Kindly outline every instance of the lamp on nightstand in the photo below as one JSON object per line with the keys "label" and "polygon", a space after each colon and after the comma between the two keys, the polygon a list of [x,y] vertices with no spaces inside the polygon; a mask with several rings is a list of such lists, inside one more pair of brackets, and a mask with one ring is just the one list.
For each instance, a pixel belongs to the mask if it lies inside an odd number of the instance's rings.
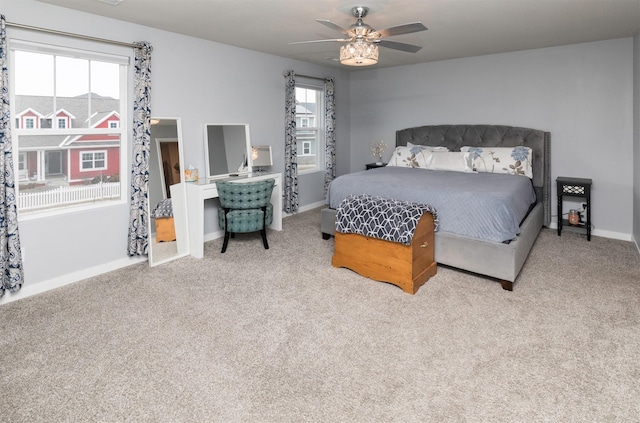
{"label": "lamp on nightstand", "polygon": [[257,167],[257,173],[262,173],[262,166],[272,166],[272,155],[271,146],[252,146],[251,151],[252,166],[252,170],[255,170]]}

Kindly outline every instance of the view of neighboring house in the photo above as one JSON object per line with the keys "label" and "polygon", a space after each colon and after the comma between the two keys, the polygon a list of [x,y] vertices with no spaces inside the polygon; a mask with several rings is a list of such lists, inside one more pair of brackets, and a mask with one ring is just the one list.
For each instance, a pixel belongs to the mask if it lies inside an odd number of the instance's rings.
{"label": "view of neighboring house", "polygon": [[[82,185],[98,181],[118,181],[120,172],[120,135],[106,134],[74,135],[43,135],[41,131],[36,135],[20,135],[17,165],[20,190],[41,189],[45,186]],[[89,94],[73,97],[56,97],[54,106],[54,97],[25,95],[16,96],[16,116],[14,124],[17,129],[119,128],[121,116],[115,111],[119,109],[119,100],[92,94],[89,102]]]}
{"label": "view of neighboring house", "polygon": [[296,125],[298,169],[302,170],[315,167],[316,161],[317,144],[318,142],[316,114],[317,103],[300,103],[299,101],[296,105]]}

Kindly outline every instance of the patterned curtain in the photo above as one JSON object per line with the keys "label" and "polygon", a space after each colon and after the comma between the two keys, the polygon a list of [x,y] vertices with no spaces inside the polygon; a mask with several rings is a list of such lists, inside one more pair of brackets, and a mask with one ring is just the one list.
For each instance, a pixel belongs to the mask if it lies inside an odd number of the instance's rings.
{"label": "patterned curtain", "polygon": [[15,183],[10,125],[9,91],[6,26],[6,21],[4,15],[0,15],[0,149],[2,153],[0,157],[0,264],[2,268],[2,283],[0,283],[0,298],[4,295],[5,291],[16,292],[21,289],[24,279],[18,224]]}
{"label": "patterned curtain", "polygon": [[327,190],[330,183],[336,177],[335,166],[335,117],[335,87],[333,78],[327,78],[324,85],[325,99],[325,165],[326,173],[325,171],[324,191],[326,196]]}
{"label": "patterned curtain", "polygon": [[129,256],[148,254],[148,214],[149,210],[148,201],[149,164],[150,144],[150,118],[151,114],[150,107],[151,81],[151,53],[153,49],[149,43],[145,42],[135,43],[134,107],[133,114],[133,154],[131,180],[130,214],[128,244],[128,252]]}
{"label": "patterned curtain", "polygon": [[294,213],[299,209],[298,196],[297,148],[296,131],[296,120],[295,75],[294,71],[288,71],[284,73],[285,81],[285,158],[283,200],[283,208],[286,213]]}

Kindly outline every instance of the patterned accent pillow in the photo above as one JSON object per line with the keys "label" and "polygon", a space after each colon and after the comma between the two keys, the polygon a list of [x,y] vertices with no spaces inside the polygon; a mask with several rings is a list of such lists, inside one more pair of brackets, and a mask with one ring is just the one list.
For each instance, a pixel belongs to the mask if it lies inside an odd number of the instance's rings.
{"label": "patterned accent pillow", "polygon": [[418,145],[410,143],[406,146],[399,146],[395,149],[387,166],[409,167],[416,168],[427,168],[427,161],[432,151],[449,151],[444,147],[438,147]]}
{"label": "patterned accent pillow", "polygon": [[532,168],[532,152],[531,148],[523,146],[509,147],[473,147],[465,146],[460,148],[462,152],[468,152],[472,154],[473,170],[478,172],[501,173],[526,176],[533,179]]}
{"label": "patterned accent pillow", "polygon": [[433,170],[454,171],[471,173],[475,172],[472,165],[472,153],[468,152],[450,152],[434,151],[432,153],[427,161],[427,169]]}

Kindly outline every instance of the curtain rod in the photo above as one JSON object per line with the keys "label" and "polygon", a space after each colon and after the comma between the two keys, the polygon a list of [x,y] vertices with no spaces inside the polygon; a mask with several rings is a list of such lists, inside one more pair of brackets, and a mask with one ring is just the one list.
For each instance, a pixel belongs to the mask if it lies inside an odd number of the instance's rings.
{"label": "curtain rod", "polygon": [[100,38],[78,34],[66,32],[44,28],[32,26],[10,22],[6,21],[6,25],[12,27],[36,31],[49,33],[57,35],[61,35],[83,39],[93,41],[117,45],[134,48],[137,46],[135,44],[122,42]]}

